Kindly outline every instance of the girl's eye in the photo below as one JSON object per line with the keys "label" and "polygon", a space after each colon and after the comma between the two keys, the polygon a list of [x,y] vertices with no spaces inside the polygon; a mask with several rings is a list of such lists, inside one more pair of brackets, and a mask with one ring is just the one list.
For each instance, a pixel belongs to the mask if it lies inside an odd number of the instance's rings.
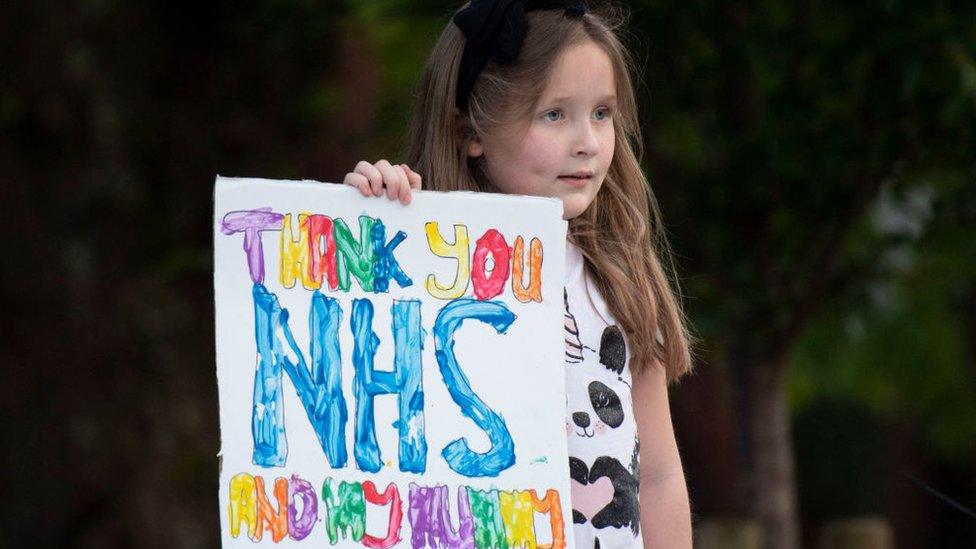
{"label": "girl's eye", "polygon": [[548,111],[544,114],[545,120],[553,122],[559,121],[562,117],[561,111],[555,109]]}
{"label": "girl's eye", "polygon": [[608,119],[611,115],[611,110],[607,107],[601,107],[594,112],[594,117],[598,120],[603,120]]}

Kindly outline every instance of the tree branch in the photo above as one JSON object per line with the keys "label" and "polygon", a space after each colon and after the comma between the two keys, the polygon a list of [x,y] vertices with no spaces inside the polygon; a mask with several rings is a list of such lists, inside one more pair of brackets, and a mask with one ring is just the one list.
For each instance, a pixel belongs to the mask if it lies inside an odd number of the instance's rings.
{"label": "tree branch", "polygon": [[835,273],[844,242],[853,228],[862,218],[886,182],[892,180],[907,161],[903,158],[895,162],[889,174],[883,177],[861,176],[855,192],[841,215],[837,217],[818,247],[814,248],[801,268],[800,273],[810,273],[806,286],[796,293],[794,298],[786,308],[788,315],[780,330],[774,330],[774,336],[770,340],[772,356],[785,355],[793,345],[811,317],[819,311],[825,301],[823,295]]}

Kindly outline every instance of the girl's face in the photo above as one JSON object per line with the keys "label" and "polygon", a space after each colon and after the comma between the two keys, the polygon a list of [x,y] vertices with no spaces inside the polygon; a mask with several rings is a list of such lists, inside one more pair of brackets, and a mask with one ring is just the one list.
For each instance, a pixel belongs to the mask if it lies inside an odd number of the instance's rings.
{"label": "girl's face", "polygon": [[469,156],[484,156],[487,177],[498,190],[505,193],[560,198],[564,206],[564,219],[571,219],[581,214],[592,203],[604,180],[614,154],[615,134],[612,116],[616,107],[614,72],[610,58],[601,47],[591,40],[566,48],[557,58],[549,81],[543,92],[531,120],[509,123],[493,131],[483,139],[473,139],[468,146]]}

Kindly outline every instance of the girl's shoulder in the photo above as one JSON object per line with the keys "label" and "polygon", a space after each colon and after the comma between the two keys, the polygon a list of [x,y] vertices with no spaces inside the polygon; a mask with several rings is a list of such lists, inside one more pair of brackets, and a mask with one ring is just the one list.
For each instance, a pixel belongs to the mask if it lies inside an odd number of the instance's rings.
{"label": "girl's shoulder", "polygon": [[564,283],[568,303],[572,303],[574,308],[578,308],[585,312],[595,316],[597,321],[605,325],[615,325],[616,323],[604,297],[595,283],[587,269],[584,258],[579,248],[567,239],[566,247]]}
{"label": "girl's shoulder", "polygon": [[565,296],[565,318],[567,342],[567,361],[571,358],[568,353],[573,345],[577,345],[579,349],[579,362],[587,362],[583,359],[587,349],[594,354],[594,363],[612,371],[614,378],[619,377],[630,380],[628,343],[624,332],[611,313],[604,298],[588,273],[582,255],[577,247],[567,241],[566,257]]}

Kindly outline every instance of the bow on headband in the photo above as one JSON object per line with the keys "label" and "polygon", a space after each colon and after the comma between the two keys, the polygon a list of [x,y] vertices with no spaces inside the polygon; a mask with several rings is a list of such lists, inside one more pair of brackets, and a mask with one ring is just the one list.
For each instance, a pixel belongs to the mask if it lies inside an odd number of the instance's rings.
{"label": "bow on headband", "polygon": [[466,42],[458,72],[456,96],[456,106],[463,111],[467,110],[468,97],[478,76],[489,60],[504,64],[511,64],[517,57],[525,37],[526,27],[524,13],[539,10],[564,10],[569,14],[580,16],[587,12],[586,0],[568,1],[522,0],[472,0],[469,5],[455,14],[453,21],[464,34]]}

